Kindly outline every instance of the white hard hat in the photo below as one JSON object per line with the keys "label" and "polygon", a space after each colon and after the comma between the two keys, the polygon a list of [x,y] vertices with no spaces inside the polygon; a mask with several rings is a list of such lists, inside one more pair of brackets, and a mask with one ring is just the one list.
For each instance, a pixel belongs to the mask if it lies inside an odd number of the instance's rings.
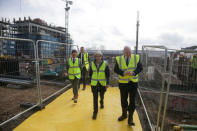
{"label": "white hard hat", "polygon": [[101,51],[97,51],[95,54],[95,56],[98,55],[102,56],[103,55]]}

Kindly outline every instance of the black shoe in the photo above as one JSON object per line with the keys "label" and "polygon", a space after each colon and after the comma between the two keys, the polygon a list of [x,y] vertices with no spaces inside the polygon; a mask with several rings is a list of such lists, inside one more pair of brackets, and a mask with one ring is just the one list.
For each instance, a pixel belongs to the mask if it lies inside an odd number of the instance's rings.
{"label": "black shoe", "polygon": [[77,99],[74,99],[74,103],[77,103]]}
{"label": "black shoe", "polygon": [[127,118],[127,115],[125,114],[123,115],[121,115],[118,119],[118,121],[122,121]]}
{"label": "black shoe", "polygon": [[103,109],[104,107],[104,105],[101,105],[100,108]]}
{"label": "black shoe", "polygon": [[131,126],[135,126],[135,122],[134,124],[133,119],[134,118],[130,117],[128,119],[128,125]]}
{"label": "black shoe", "polygon": [[98,113],[93,113],[92,119],[95,120],[96,120],[97,114]]}

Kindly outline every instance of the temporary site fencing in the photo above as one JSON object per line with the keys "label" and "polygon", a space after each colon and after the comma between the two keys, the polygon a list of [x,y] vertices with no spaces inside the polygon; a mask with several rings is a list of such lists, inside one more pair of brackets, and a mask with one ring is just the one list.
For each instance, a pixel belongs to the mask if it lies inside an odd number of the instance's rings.
{"label": "temporary site fencing", "polygon": [[141,95],[144,102],[145,107],[147,110],[147,115],[149,119],[152,126],[152,130],[163,131],[177,129],[174,127],[178,126],[181,129],[182,124],[189,126],[193,124],[196,125],[197,123],[196,117],[197,115],[197,102],[196,104],[197,96],[197,87],[196,83],[197,83],[196,71],[197,67],[192,66],[195,60],[192,61],[193,56],[197,53],[197,51],[185,50],[175,50],[169,49],[164,46],[142,46],[141,60],[143,65],[144,70],[140,77],[140,81],[139,86],[140,84],[139,92]]}
{"label": "temporary site fencing", "polygon": [[0,88],[1,92],[0,107],[1,112],[0,127],[2,127],[12,121],[29,111],[36,108],[40,109],[44,108],[43,102],[47,101],[52,97],[71,87],[67,79],[66,68],[66,62],[70,55],[72,49],[78,50],[78,46],[71,44],[49,41],[41,40],[33,41],[29,39],[10,38],[6,37],[0,37],[0,42],[2,46],[0,60],[0,83],[2,88]]}

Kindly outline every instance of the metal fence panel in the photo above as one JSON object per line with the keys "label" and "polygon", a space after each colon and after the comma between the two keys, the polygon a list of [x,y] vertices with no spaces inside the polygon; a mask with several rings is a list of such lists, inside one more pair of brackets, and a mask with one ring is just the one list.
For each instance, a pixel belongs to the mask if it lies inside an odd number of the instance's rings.
{"label": "metal fence panel", "polygon": [[[180,50],[182,51],[177,51],[172,55],[171,62],[171,79],[170,84],[169,88],[170,88],[167,101],[166,112],[165,120],[164,127],[163,129],[172,130],[174,126],[180,126],[180,124],[186,125],[197,125],[197,56],[197,51],[191,50]],[[195,130],[197,130],[197,126],[196,126]]]}
{"label": "metal fence panel", "polygon": [[[180,126],[181,129],[182,124],[197,125],[197,102],[196,104],[197,96],[197,66],[192,66],[192,62],[191,60],[192,56],[196,58],[195,62],[197,62],[197,55],[195,56],[193,55],[197,54],[197,51],[189,51],[187,50],[179,51],[168,49],[163,46],[143,46],[142,54],[141,54],[143,66],[144,66],[144,71],[141,76],[140,87],[140,92],[144,101],[151,122],[155,130],[169,131],[173,130],[173,126]],[[165,48],[163,51],[157,49]]]}
{"label": "metal fence panel", "polygon": [[152,129],[156,129],[157,125],[158,127],[160,123],[160,116],[162,112],[162,108],[164,95],[163,93],[165,89],[166,74],[169,67],[167,66],[168,64],[169,54],[167,48],[163,46],[143,46],[142,48],[141,59],[143,67],[143,73],[141,73],[140,78],[139,86],[140,86],[139,90],[139,94],[140,94],[144,102],[144,106],[146,107],[148,118],[149,116],[149,125],[151,122],[152,128]]}
{"label": "metal fence panel", "polygon": [[37,91],[36,69],[35,62],[36,64],[35,45],[34,41],[28,39],[10,38],[4,37],[0,37],[0,43],[1,47],[0,52],[0,93],[0,126],[4,125],[5,124],[9,121],[15,119],[12,117],[18,114],[19,114],[27,109],[31,108],[37,104],[38,99],[37,95],[38,89]]}
{"label": "metal fence panel", "polygon": [[64,74],[66,74],[66,63],[68,59],[68,55],[69,57],[71,54],[71,50],[74,49],[78,50],[78,46],[74,45],[71,45],[64,43],[49,41],[42,40],[38,40],[36,43],[37,47],[37,55],[39,63],[39,68],[38,66],[39,72],[38,71],[39,81],[40,93],[41,97],[40,100],[42,105],[42,100],[47,99],[48,99],[54,95],[65,87],[69,84],[68,76]]}

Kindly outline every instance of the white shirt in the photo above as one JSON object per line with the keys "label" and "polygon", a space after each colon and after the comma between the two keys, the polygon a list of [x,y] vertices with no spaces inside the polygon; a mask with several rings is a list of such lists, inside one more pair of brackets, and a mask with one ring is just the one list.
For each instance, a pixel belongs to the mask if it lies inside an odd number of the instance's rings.
{"label": "white shirt", "polygon": [[[129,56],[128,60],[128,64],[130,62],[130,58],[132,57]],[[126,62],[127,61],[127,57],[125,56],[124,55],[125,61]]]}
{"label": "white shirt", "polygon": [[75,58],[71,57],[72,61],[74,60],[75,63],[76,60],[76,56]]}
{"label": "white shirt", "polygon": [[83,56],[84,58],[84,53],[81,53],[81,63],[82,65]]}

